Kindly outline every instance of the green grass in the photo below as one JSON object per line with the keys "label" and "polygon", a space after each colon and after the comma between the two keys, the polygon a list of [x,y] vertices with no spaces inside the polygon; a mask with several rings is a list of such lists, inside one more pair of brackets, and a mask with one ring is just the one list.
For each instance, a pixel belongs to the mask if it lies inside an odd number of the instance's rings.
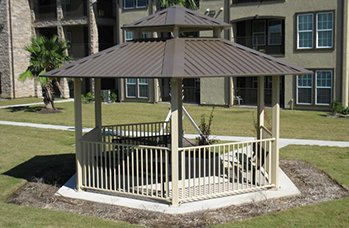
{"label": "green grass", "polygon": [[[123,222],[114,222],[92,217],[82,216],[66,212],[57,212],[53,211],[9,204],[5,203],[8,196],[27,181],[23,178],[31,174],[38,173],[55,162],[52,161],[64,163],[65,161],[59,161],[59,156],[71,155],[74,150],[74,137],[72,132],[57,131],[19,127],[1,126],[0,129],[0,219],[0,227],[45,227],[49,226],[60,227],[86,227],[86,223],[90,227],[132,226]],[[31,160],[34,164],[26,164]],[[17,169],[9,175],[13,169]]]}
{"label": "green grass", "polygon": [[[312,139],[335,140],[349,141],[349,119],[335,119],[326,117],[327,113],[318,111],[301,111],[281,110],[281,137],[286,138],[299,138]],[[156,121],[163,121],[168,113],[169,104],[113,103],[115,104],[103,104],[103,124],[115,124],[145,122]],[[255,109],[243,108],[233,108],[215,107],[212,130],[212,134],[221,135],[251,136],[255,135],[254,125],[256,113]],[[36,111],[42,107],[36,107],[9,109],[0,110],[0,120],[19,121],[38,123],[45,123],[65,125],[74,125],[73,102],[68,103],[57,103],[56,106],[63,112],[54,115],[38,114]],[[200,118],[202,114],[210,115],[211,107],[206,106],[186,105],[186,107],[197,123],[200,123]],[[83,104],[83,119],[84,127],[92,127],[94,123],[94,104]],[[184,124],[186,133],[195,133],[194,129],[190,126],[189,122],[185,119]]]}
{"label": "green grass", "polygon": [[310,146],[306,146],[292,145],[293,146],[288,146],[280,150],[280,155],[281,159],[296,160],[302,160],[312,164],[325,172],[330,176],[348,189],[349,189],[349,148],[331,147]]}
{"label": "green grass", "polygon": [[25,98],[9,99],[0,99],[0,106],[15,105],[19,104],[23,104],[34,103],[41,102],[44,100],[41,98],[37,98],[31,97],[33,98]]}
{"label": "green grass", "polygon": [[[311,205],[304,207],[294,208],[286,211],[274,213],[245,220],[221,225],[216,227],[347,227],[349,223],[349,215],[348,211],[349,205],[349,197],[347,197],[342,199]],[[328,147],[310,146],[289,146],[280,150],[280,157],[283,159],[289,159],[306,161],[329,174],[330,176],[343,185],[348,188],[349,186],[349,148]]]}

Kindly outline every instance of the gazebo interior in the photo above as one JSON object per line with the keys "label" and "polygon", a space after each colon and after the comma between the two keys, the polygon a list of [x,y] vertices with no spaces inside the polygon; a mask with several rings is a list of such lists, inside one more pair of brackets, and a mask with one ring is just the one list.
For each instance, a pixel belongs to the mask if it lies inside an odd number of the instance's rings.
{"label": "gazebo interior", "polygon": [[[63,77],[74,78],[75,129],[76,133],[76,164],[77,168],[76,187],[77,191],[95,191],[111,194],[156,199],[175,206],[185,202],[261,190],[269,188],[278,188],[278,148],[280,117],[279,99],[280,95],[280,75],[299,75],[311,72],[221,38],[222,30],[230,29],[230,25],[207,16],[200,15],[196,12],[180,7],[170,7],[123,27],[123,29],[133,32],[135,40],[115,46],[98,53],[67,64],[60,68],[47,73],[47,77]],[[249,77],[258,76],[258,90],[256,139],[248,142],[239,142],[192,146],[188,147],[183,146],[183,131],[182,80],[186,78],[221,77]],[[169,78],[171,83],[170,117],[168,121],[155,120],[150,123],[136,123],[102,126],[101,85],[101,78],[143,78],[150,79]],[[87,133],[82,135],[81,78],[94,78],[95,110],[95,128]],[[268,130],[264,124],[264,76],[272,76],[272,131]],[[199,32],[204,30],[213,36],[196,38],[183,37],[184,32]],[[141,39],[142,32],[152,32],[153,38]],[[161,34],[167,34],[167,38],[155,38]]]}

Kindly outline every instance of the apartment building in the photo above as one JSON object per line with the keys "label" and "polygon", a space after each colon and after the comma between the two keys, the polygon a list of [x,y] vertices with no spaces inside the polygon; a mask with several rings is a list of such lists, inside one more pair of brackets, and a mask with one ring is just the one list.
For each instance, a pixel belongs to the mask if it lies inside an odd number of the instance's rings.
{"label": "apartment building", "polygon": [[[315,74],[296,77],[283,76],[280,93],[283,107],[305,109],[328,109],[329,102],[336,100],[348,105],[349,70],[347,54],[348,46],[347,38],[349,6],[347,0],[309,0],[305,1],[283,0],[197,0],[199,7],[198,11],[208,16],[223,20],[232,24],[232,31],[225,31],[225,38],[231,39],[240,44],[313,70]],[[0,76],[1,97],[37,96],[40,91],[34,83],[29,81],[22,83],[17,80],[19,74],[25,70],[28,63],[28,57],[23,48],[29,43],[32,36],[40,34],[46,36],[58,35],[61,39],[65,39],[70,44],[69,53],[74,58],[80,58],[100,51],[117,44],[133,39],[133,33],[121,30],[122,26],[153,13],[161,8],[155,0],[3,0],[0,3]],[[236,101],[235,97],[242,99],[242,104],[251,105],[256,104],[256,78],[221,79],[184,79],[184,102],[230,106]],[[102,89],[116,91],[120,101],[133,101],[156,102],[169,100],[168,94],[169,86],[168,80],[124,79],[120,80],[104,79],[102,83]],[[271,82],[267,76],[265,87],[266,103],[270,102]],[[207,34],[194,32],[182,34],[186,36],[203,36]],[[85,81],[83,91],[89,91],[92,83]],[[64,81],[65,91],[63,96],[69,96],[68,82]],[[167,35],[143,33],[144,38]]]}

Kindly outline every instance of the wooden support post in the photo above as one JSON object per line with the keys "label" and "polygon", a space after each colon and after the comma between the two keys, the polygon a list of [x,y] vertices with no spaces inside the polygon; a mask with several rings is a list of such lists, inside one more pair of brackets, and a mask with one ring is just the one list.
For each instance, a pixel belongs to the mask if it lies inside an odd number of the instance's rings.
{"label": "wooden support post", "polygon": [[258,85],[257,108],[257,126],[255,127],[258,127],[257,132],[257,139],[262,139],[263,135],[262,136],[262,131],[261,126],[264,126],[264,108],[265,104],[264,91],[264,83],[265,77],[263,76],[259,77],[258,77],[257,81]]}
{"label": "wooden support post", "polygon": [[274,139],[271,161],[272,162],[271,167],[271,175],[272,173],[271,183],[274,184],[276,189],[277,189],[279,184],[278,182],[278,178],[279,174],[278,175],[279,159],[279,151],[278,144],[279,140],[280,120],[280,107],[279,103],[280,97],[280,76],[273,76],[272,79],[272,136],[275,140]]}
{"label": "wooden support post", "polygon": [[76,190],[79,191],[81,190],[82,181],[82,177],[81,154],[82,153],[81,148],[81,142],[80,142],[82,135],[82,119],[81,98],[81,79],[77,77],[74,81],[74,107],[75,127],[75,141],[76,161]]}
{"label": "wooden support post", "polygon": [[179,168],[178,154],[179,142],[179,136],[178,132],[179,128],[179,123],[181,122],[181,118],[179,118],[179,112],[181,108],[180,96],[179,96],[181,89],[181,79],[171,79],[171,157],[172,165],[171,163],[172,185],[172,206],[178,206],[179,204],[179,176],[178,170]]}
{"label": "wooden support post", "polygon": [[95,127],[99,129],[101,129],[102,123],[102,118],[101,101],[101,79],[99,78],[95,78],[94,81],[95,105]]}

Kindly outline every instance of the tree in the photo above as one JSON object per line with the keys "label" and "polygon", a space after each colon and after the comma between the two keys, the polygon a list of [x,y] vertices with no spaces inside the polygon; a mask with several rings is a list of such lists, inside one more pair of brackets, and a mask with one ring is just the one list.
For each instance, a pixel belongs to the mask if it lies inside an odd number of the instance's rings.
{"label": "tree", "polygon": [[167,8],[171,6],[178,5],[191,9],[197,9],[198,7],[197,1],[195,0],[160,0],[160,4],[161,8]]}
{"label": "tree", "polygon": [[48,38],[41,36],[33,37],[30,45],[24,49],[30,53],[30,64],[25,72],[20,75],[19,80],[24,81],[28,79],[33,79],[37,80],[40,84],[42,89],[44,100],[45,106],[47,110],[55,110],[54,101],[54,94],[53,85],[56,85],[58,89],[62,92],[58,79],[54,79],[45,77],[39,77],[44,73],[52,70],[59,67],[66,61],[70,59],[67,53],[67,43],[61,40],[56,36],[48,39]]}

